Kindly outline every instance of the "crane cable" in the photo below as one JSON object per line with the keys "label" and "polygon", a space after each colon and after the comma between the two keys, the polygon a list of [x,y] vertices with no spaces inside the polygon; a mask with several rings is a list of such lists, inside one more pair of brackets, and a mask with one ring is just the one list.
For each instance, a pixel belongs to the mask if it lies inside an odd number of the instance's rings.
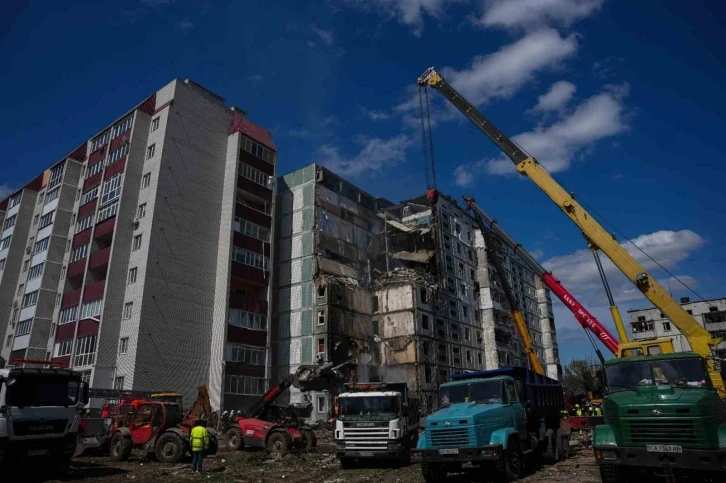
{"label": "crane cable", "polygon": [[[437,184],[434,151],[431,123],[430,106],[428,95],[428,90],[426,86],[419,86],[419,110],[421,127],[422,145],[422,154],[424,165],[424,169],[426,180],[426,186],[427,190],[432,188],[436,190]],[[424,94],[425,96],[425,113],[424,110]]]}

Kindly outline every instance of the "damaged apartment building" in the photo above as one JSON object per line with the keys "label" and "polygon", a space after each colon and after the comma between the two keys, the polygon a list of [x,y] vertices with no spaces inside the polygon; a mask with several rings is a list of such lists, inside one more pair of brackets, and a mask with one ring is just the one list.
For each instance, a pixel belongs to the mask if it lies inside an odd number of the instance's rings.
{"label": "damaged apartment building", "polygon": [[[395,204],[368,194],[321,166],[311,165],[279,178],[276,216],[275,283],[277,288],[273,316],[273,381],[295,371],[299,364],[315,362],[341,363],[353,359],[358,365],[349,375],[360,381],[408,381],[410,390],[419,396],[423,411],[435,410],[437,387],[455,372],[491,369],[509,365],[528,365],[486,258],[486,248],[472,218],[453,199],[441,195],[433,208],[425,196]],[[549,292],[537,288],[533,272],[522,272],[514,254],[500,252],[537,349],[549,375],[557,378],[559,365]],[[329,417],[334,394],[290,391],[290,402],[311,408],[310,420]]]}

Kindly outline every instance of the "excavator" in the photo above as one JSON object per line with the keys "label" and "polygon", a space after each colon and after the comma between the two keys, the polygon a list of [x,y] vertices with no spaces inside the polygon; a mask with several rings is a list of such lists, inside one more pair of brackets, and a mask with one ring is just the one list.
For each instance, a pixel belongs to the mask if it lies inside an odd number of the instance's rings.
{"label": "excavator", "polygon": [[[601,250],[652,304],[661,311],[681,332],[687,339],[693,352],[704,359],[712,384],[722,398],[726,398],[726,390],[713,352],[722,339],[714,337],[689,314],[680,305],[611,234],[606,231],[586,209],[575,199],[574,195],[567,192],[536,159],[519,146],[480,112],[453,87],[435,68],[431,67],[418,78],[417,83],[423,88],[431,87],[437,91],[466,117],[499,148],[515,165],[518,172],[532,180],[582,232],[591,250]],[[623,341],[619,345],[619,356],[626,357],[672,353],[673,349],[671,341]],[[621,336],[626,335],[623,327]]]}

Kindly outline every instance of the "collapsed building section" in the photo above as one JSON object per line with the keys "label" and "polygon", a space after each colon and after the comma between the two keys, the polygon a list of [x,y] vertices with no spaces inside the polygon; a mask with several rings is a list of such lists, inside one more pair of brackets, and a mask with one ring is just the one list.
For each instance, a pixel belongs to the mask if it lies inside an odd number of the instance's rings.
{"label": "collapsed building section", "polygon": [[[275,276],[276,295],[273,310],[273,379],[293,372],[301,363],[356,361],[348,377],[363,382],[406,382],[426,413],[436,409],[436,390],[452,373],[528,364],[509,317],[509,310],[487,260],[487,248],[474,220],[451,198],[441,195],[433,207],[425,196],[395,204],[368,194],[321,166],[311,165],[280,178],[276,219]],[[519,263],[514,253],[502,252],[505,266],[539,355],[552,378],[560,373],[549,291],[535,283],[536,276]],[[288,402],[305,407],[310,420],[324,419],[332,414],[335,391],[303,394],[291,390]]]}

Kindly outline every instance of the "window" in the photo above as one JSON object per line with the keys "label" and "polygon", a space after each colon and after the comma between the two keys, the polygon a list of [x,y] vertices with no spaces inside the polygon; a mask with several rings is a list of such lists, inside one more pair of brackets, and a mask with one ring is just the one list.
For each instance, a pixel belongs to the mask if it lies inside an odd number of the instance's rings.
{"label": "window", "polygon": [[80,205],[84,205],[98,197],[99,190],[99,186],[96,186],[83,194],[80,201]]}
{"label": "window", "polygon": [[55,211],[52,211],[42,216],[40,219],[39,229],[42,229],[52,224],[53,223]]}
{"label": "window", "polygon": [[20,203],[22,198],[22,191],[10,198],[8,206],[8,209],[12,208]]}
{"label": "window", "polygon": [[52,191],[48,192],[45,198],[45,204],[49,204],[50,203],[59,197],[60,191],[60,186]]}
{"label": "window", "polygon": [[89,244],[85,244],[75,248],[73,251],[71,258],[71,262],[75,262],[76,261],[84,258],[87,256]]}
{"label": "window", "polygon": [[471,352],[472,351],[468,350],[466,352],[466,361],[467,363],[471,363],[472,361]]}
{"label": "window", "polygon": [[129,142],[124,142],[123,144],[112,152],[109,158],[109,164],[117,161],[129,153],[130,146]]}
{"label": "window", "polygon": [[106,180],[103,184],[101,200],[102,205],[114,200],[119,196],[122,177],[122,173],[119,173]]}
{"label": "window", "polygon": [[12,342],[13,337],[12,335],[8,335],[6,341],[5,347],[10,347],[10,346]]}
{"label": "window", "polygon": [[118,376],[114,378],[114,385],[113,389],[116,390],[123,390],[124,388],[124,376]]}
{"label": "window", "polygon": [[81,319],[84,319],[97,316],[101,314],[103,299],[98,299],[90,301],[84,303],[81,309]]}
{"label": "window", "polygon": [[714,306],[710,306],[709,309],[710,312],[714,312],[718,311],[718,308]]}
{"label": "window", "polygon": [[263,270],[268,271],[269,269],[269,258],[257,253],[252,252],[238,247],[233,247],[233,259],[237,262]]}
{"label": "window", "polygon": [[114,138],[125,132],[131,128],[133,119],[132,115],[122,121],[114,127],[113,132],[113,136]]}
{"label": "window", "polygon": [[687,312],[689,315],[693,315],[693,314],[692,310],[687,310]]}
{"label": "window", "polygon": [[147,204],[146,203],[142,203],[144,204],[139,205],[137,211],[137,218],[140,219],[145,217],[146,213],[146,208]]}
{"label": "window", "polygon": [[119,344],[119,354],[124,355],[122,354],[127,354],[128,350],[129,337],[125,337],[120,339]]}
{"label": "window", "polygon": [[378,296],[373,296],[373,312],[377,312],[379,309],[379,300]]}
{"label": "window", "polygon": [[239,344],[230,344],[227,348],[227,355],[226,360],[229,362],[235,362],[264,366],[266,362],[266,350],[258,348]]}
{"label": "window", "polygon": [[0,240],[0,250],[3,250],[9,247],[11,241],[12,235],[10,235]]}
{"label": "window", "polygon": [[462,308],[463,317],[468,318],[468,307],[464,305]]}
{"label": "window", "polygon": [[427,292],[426,289],[422,288],[420,290],[420,299],[422,304],[427,304],[428,302]]}
{"label": "window", "polygon": [[21,284],[18,286],[17,295],[18,296],[22,294],[23,294],[24,290],[24,284]]}
{"label": "window", "polygon": [[159,117],[155,117],[157,118],[152,119],[150,130],[152,132],[158,129],[159,127],[160,122],[160,118]]}
{"label": "window", "polygon": [[274,162],[274,152],[250,139],[245,137],[241,147],[243,150],[248,152],[270,163]]}
{"label": "window", "polygon": [[424,378],[426,383],[430,383],[432,382],[432,378],[431,369],[429,366],[425,366],[424,370],[424,374],[425,378]]}
{"label": "window", "polygon": [[136,282],[137,276],[137,267],[134,267],[129,270],[128,283],[128,284],[132,284]]}
{"label": "window", "polygon": [[88,167],[88,171],[86,176],[86,180],[87,179],[93,176],[98,173],[102,170],[104,166],[104,162],[98,162]]}
{"label": "window", "polygon": [[483,363],[483,359],[482,354],[480,351],[477,355],[478,363],[480,365],[484,364]]}
{"label": "window", "polygon": [[109,205],[99,210],[96,217],[96,222],[99,223],[103,221],[116,215],[118,211],[118,202]]}
{"label": "window", "polygon": [[97,337],[96,334],[79,338],[76,341],[74,363],[74,367],[90,365],[94,363],[96,350],[96,341]]}
{"label": "window", "polygon": [[670,331],[671,329],[671,327],[670,322],[663,322],[662,325],[664,331]]}
{"label": "window", "polygon": [[318,326],[322,326],[325,325],[326,319],[324,310],[322,310],[317,313],[317,324]]}
{"label": "window", "polygon": [[93,215],[89,215],[80,220],[76,223],[76,226],[75,233],[79,233],[85,230],[90,228],[93,224]]}
{"label": "window", "polygon": [[423,330],[429,330],[429,316],[426,314],[422,314],[421,325]]}
{"label": "window", "polygon": [[321,355],[325,354],[325,340],[324,338],[320,338],[317,342],[317,355]]}
{"label": "window", "polygon": [[70,307],[60,310],[59,315],[59,319],[58,324],[61,325],[71,322],[75,321],[77,317],[78,313],[78,305],[73,305],[75,306]]}
{"label": "window", "polygon": [[474,269],[470,269],[470,277],[472,281],[476,281],[476,274]]}
{"label": "window", "polygon": [[0,259],[0,271],[4,270],[5,262],[6,264],[6,259],[2,259],[1,261]]}
{"label": "window", "polygon": [[326,293],[326,286],[322,285],[320,286],[319,286],[317,290],[318,294],[318,298],[324,298]]}
{"label": "window", "polygon": [[23,300],[22,307],[24,308],[30,306],[36,305],[38,298],[38,294],[39,292],[37,290],[35,291],[24,295]]}
{"label": "window", "polygon": [[71,354],[73,345],[73,339],[70,340],[66,340],[55,343],[54,348],[54,357],[61,357],[66,356]]}
{"label": "window", "polygon": [[267,188],[271,188],[272,181],[272,177],[255,168],[252,167],[244,163],[240,163],[240,175],[252,181],[257,184]]}
{"label": "window", "polygon": [[470,340],[471,336],[470,330],[469,328],[465,328],[465,340]]}
{"label": "window", "polygon": [[236,231],[266,242],[270,242],[270,230],[250,222],[242,219],[236,216],[234,226]]}
{"label": "window", "polygon": [[326,400],[325,396],[317,396],[317,412],[322,413],[326,412]]}
{"label": "window", "polygon": [[142,189],[148,187],[150,184],[151,173],[145,173],[142,178],[142,182],[141,187]]}
{"label": "window", "polygon": [[132,247],[132,251],[136,251],[140,249],[141,248],[142,238],[142,234],[134,236],[133,241]]}
{"label": "window", "polygon": [[5,220],[3,227],[3,231],[14,226],[17,218],[17,215],[13,215]]}
{"label": "window", "polygon": [[23,271],[24,273],[28,271],[27,270],[29,265],[30,260],[25,260],[23,264]]}
{"label": "window", "polygon": [[33,319],[31,318],[19,322],[16,331],[15,336],[17,337],[29,334],[31,331],[32,323]]}
{"label": "window", "polygon": [[266,391],[265,379],[246,376],[225,375],[225,393],[229,394],[252,395],[263,395]]}
{"label": "window", "polygon": [[61,164],[52,168],[50,177],[47,188],[47,192],[51,190],[60,184],[64,171],[65,164]]}
{"label": "window", "polygon": [[109,139],[109,132],[106,132],[101,135],[95,139],[92,143],[92,147],[91,152],[95,151],[107,143]]}
{"label": "window", "polygon": [[265,315],[248,312],[236,309],[230,309],[228,315],[228,324],[254,330],[267,330],[266,321],[266,317]]}
{"label": "window", "polygon": [[146,160],[150,159],[154,156],[155,152],[155,144],[151,144],[153,145],[147,147],[146,156]]}
{"label": "window", "polygon": [[423,344],[423,355],[428,355],[430,351],[430,344],[428,341],[424,341]]}
{"label": "window", "polygon": [[44,197],[44,193],[40,193],[38,197],[37,204],[39,205],[43,204]]}
{"label": "window", "polygon": [[123,319],[126,320],[131,319],[133,308],[133,302],[128,302],[124,304],[123,315]]}

